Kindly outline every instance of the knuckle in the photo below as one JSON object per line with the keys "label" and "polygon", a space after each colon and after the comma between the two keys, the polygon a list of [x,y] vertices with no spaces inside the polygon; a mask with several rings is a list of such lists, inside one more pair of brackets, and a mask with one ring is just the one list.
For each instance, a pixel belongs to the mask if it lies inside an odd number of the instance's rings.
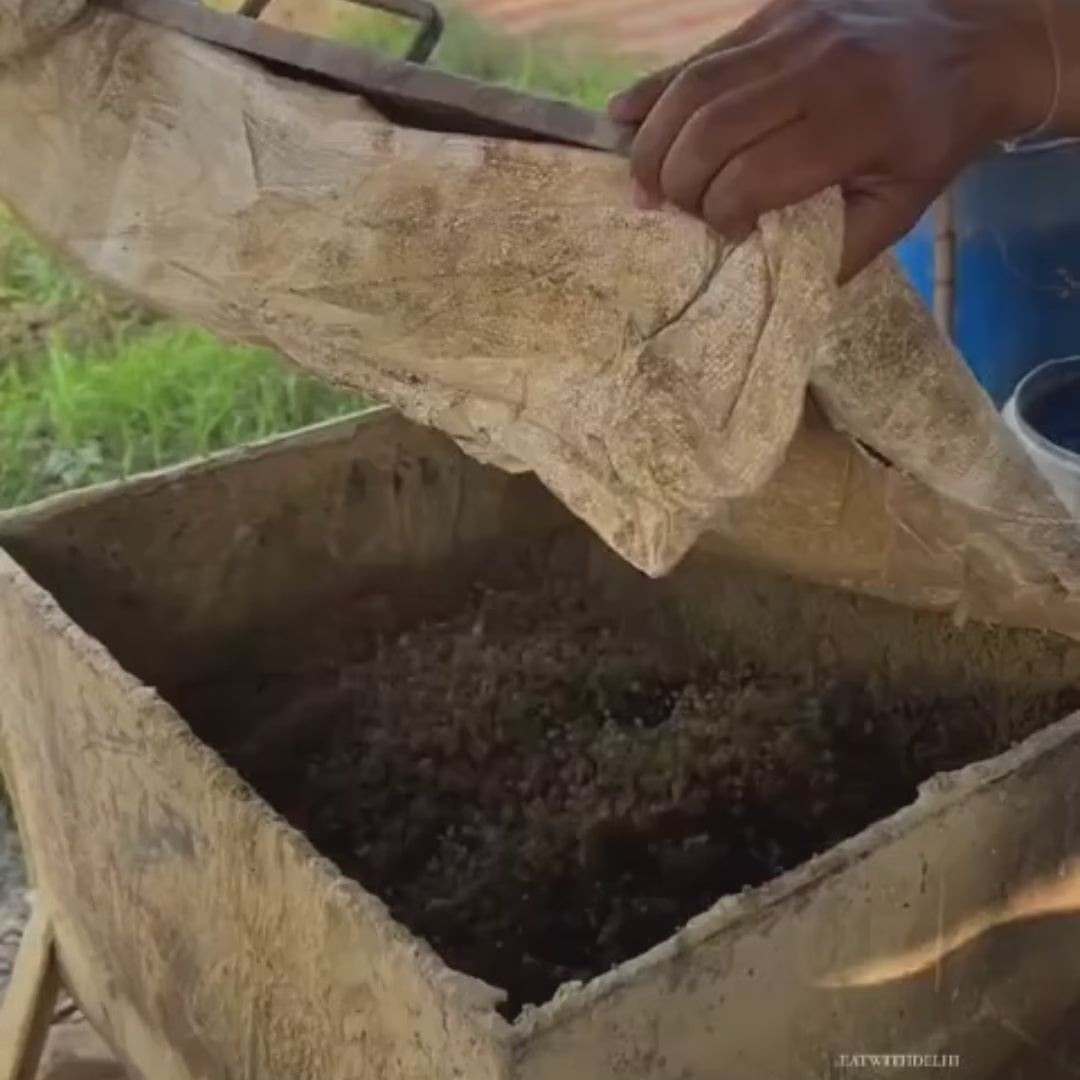
{"label": "knuckle", "polygon": [[697,209],[709,178],[721,167],[722,162],[716,161],[707,132],[707,126],[702,123],[700,117],[695,116],[684,129],[663,162],[660,179],[665,196],[675,205],[683,209]]}
{"label": "knuckle", "polygon": [[758,181],[759,169],[751,154],[747,153],[734,158],[713,181],[705,195],[702,205],[702,216],[715,231],[726,239],[736,242],[743,240],[754,228],[762,212],[758,197],[760,185]]}
{"label": "knuckle", "polygon": [[631,148],[630,163],[632,175],[647,188],[655,189],[659,188],[661,170],[669,150],[675,143],[692,145],[698,153],[699,139],[693,133],[694,124],[703,105],[711,95],[712,80],[707,59],[688,64],[676,74],[643,124]]}
{"label": "knuckle", "polygon": [[696,103],[709,94],[714,80],[714,66],[708,56],[688,63],[673,79],[668,91],[668,96],[677,103]]}
{"label": "knuckle", "polygon": [[657,78],[648,78],[640,81],[626,88],[620,96],[620,102],[624,108],[640,113],[652,104],[659,95],[660,91]]}
{"label": "knuckle", "polygon": [[673,205],[691,214],[699,214],[705,194],[714,178],[724,170],[727,163],[723,140],[717,137],[726,117],[719,105],[701,107],[687,122],[664,160],[660,175],[661,187],[665,198]]}
{"label": "knuckle", "polygon": [[756,217],[757,212],[755,201],[756,186],[755,179],[756,171],[748,155],[739,155],[726,166],[716,186],[716,195],[728,208],[728,212],[736,218]]}
{"label": "knuckle", "polygon": [[704,186],[700,173],[700,169],[695,172],[691,163],[681,156],[677,157],[672,156],[665,164],[661,176],[661,190],[664,198],[667,202],[681,210],[692,215],[700,212]]}
{"label": "knuckle", "polygon": [[672,79],[672,72],[668,69],[661,69],[645,76],[630,85],[622,94],[622,98],[636,105],[647,105],[651,107],[662,94]]}

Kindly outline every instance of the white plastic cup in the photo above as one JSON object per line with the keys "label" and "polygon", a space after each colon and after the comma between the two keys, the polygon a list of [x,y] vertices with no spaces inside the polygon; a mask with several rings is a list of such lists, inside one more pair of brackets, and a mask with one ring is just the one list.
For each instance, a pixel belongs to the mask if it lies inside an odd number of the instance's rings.
{"label": "white plastic cup", "polygon": [[1047,362],[1035,368],[1020,381],[1003,410],[1003,421],[1018,439],[1036,468],[1072,517],[1080,521],[1080,357],[1070,357]]}

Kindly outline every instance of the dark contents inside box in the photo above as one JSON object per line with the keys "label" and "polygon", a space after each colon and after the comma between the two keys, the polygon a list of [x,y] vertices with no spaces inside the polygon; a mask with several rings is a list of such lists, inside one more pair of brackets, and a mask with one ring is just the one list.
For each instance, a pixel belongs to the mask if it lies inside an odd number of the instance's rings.
{"label": "dark contents inside box", "polygon": [[1000,751],[1080,704],[1080,693],[1034,696],[992,689],[952,692],[833,679],[820,670],[772,670],[692,648],[668,627],[616,612],[582,590],[552,585],[536,591],[482,592],[458,616],[378,640],[339,611],[273,671],[238,663],[234,674],[175,688],[169,693],[182,713],[264,797],[345,872],[386,902],[400,921],[428,940],[449,964],[508,991],[506,1015],[549,998],[561,982],[592,977],[654,945],[723,895],[767,881],[913,800],[920,780]]}

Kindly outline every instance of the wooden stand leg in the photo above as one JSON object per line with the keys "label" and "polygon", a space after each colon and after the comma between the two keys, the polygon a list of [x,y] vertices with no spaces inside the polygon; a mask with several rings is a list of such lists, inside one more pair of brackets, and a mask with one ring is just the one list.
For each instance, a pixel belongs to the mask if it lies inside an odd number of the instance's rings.
{"label": "wooden stand leg", "polygon": [[44,1051],[52,1019],[62,987],[55,951],[52,922],[44,906],[38,902],[35,906],[21,941],[10,983],[0,1009],[0,1080],[34,1080]]}

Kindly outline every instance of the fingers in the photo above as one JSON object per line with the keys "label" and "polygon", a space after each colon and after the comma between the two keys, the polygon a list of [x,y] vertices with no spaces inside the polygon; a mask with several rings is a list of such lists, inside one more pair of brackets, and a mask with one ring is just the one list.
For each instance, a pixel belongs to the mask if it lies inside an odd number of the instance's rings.
{"label": "fingers", "polygon": [[629,155],[635,203],[643,208],[667,203],[703,220],[728,239],[742,240],[761,215],[800,202],[829,187],[840,186],[847,202],[840,280],[847,281],[908,231],[973,150],[969,144],[980,131],[952,99],[967,85],[958,74],[954,51],[962,58],[974,38],[922,5],[864,0],[768,0],[757,15],[686,62],[657,71],[612,100],[609,107],[615,120],[639,126]]}
{"label": "fingers", "polygon": [[830,147],[808,121],[802,120],[783,128],[740,152],[708,181],[697,212],[716,232],[733,241],[742,240],[753,229],[761,215],[802,201],[842,181],[852,164],[852,156],[840,146]]}
{"label": "fingers", "polygon": [[845,227],[843,251],[838,279],[844,285],[911,230],[947,183],[944,179],[940,184],[870,186],[846,193]]}
{"label": "fingers", "polygon": [[[844,183],[853,168],[853,159],[841,152],[823,153],[819,137],[810,123],[802,122],[788,127],[737,155],[713,178],[706,191],[698,215],[718,233],[736,244],[746,239],[762,215],[802,202],[819,192]],[[938,183],[866,182],[859,188],[845,190],[844,239],[838,278],[840,285],[848,282],[910,231],[948,182],[947,176]]]}
{"label": "fingers", "polygon": [[609,99],[607,106],[611,118],[617,122],[628,124],[640,124],[655,105],[667,87],[684,65],[676,64],[657,71],[643,78]]}
{"label": "fingers", "polygon": [[726,72],[670,85],[641,127],[632,152],[632,171],[637,190],[635,200],[640,207],[656,206],[662,199],[709,224],[716,232],[733,242],[745,240],[763,214],[796,204],[834,185],[845,185],[846,213],[843,251],[838,278],[846,283],[910,230],[948,181],[947,175],[939,183],[868,177],[852,188],[849,181],[863,169],[864,142],[848,138],[846,130],[820,118],[800,115],[802,104],[790,88],[795,84],[781,75],[738,83],[717,97],[714,89]]}
{"label": "fingers", "polygon": [[[662,184],[665,194],[674,204],[707,222],[717,233],[736,243],[748,237],[762,215],[803,201],[828,188],[843,184],[860,168],[861,145],[843,138],[835,129],[799,117],[752,143],[746,133],[767,120],[750,118],[753,106],[733,99],[731,117],[711,116],[708,108],[699,111],[677,140],[664,162]],[[937,182],[865,181],[858,187],[847,187],[843,252],[838,277],[841,283],[847,282],[909,231],[948,182],[948,174]],[[774,118],[783,115],[783,109],[765,102],[762,117]],[[706,157],[693,148],[706,145],[719,149],[715,157]],[[740,129],[744,117],[748,126]]]}
{"label": "fingers", "polygon": [[[633,164],[638,182],[659,167],[656,184],[667,202],[691,215],[703,217],[715,224],[704,209],[706,193],[724,176],[712,201],[718,205],[736,196],[743,203],[754,194],[744,188],[760,181],[766,189],[772,182],[783,181],[785,172],[801,169],[805,163],[794,155],[807,150],[804,126],[799,124],[801,103],[788,91],[788,84],[776,79],[736,90],[699,108],[678,132],[669,147],[643,129]],[[766,171],[770,163],[781,172],[772,176]]]}
{"label": "fingers", "polygon": [[[682,69],[664,91],[639,128],[630,155],[631,174],[639,186],[654,197],[671,197],[664,187],[663,177],[687,172],[686,186],[692,184],[688,174],[715,173],[735,150],[793,119],[798,105],[787,88],[791,83],[780,71],[780,64],[767,43],[758,43],[710,56]],[[670,167],[667,160],[677,141],[680,149]]]}

